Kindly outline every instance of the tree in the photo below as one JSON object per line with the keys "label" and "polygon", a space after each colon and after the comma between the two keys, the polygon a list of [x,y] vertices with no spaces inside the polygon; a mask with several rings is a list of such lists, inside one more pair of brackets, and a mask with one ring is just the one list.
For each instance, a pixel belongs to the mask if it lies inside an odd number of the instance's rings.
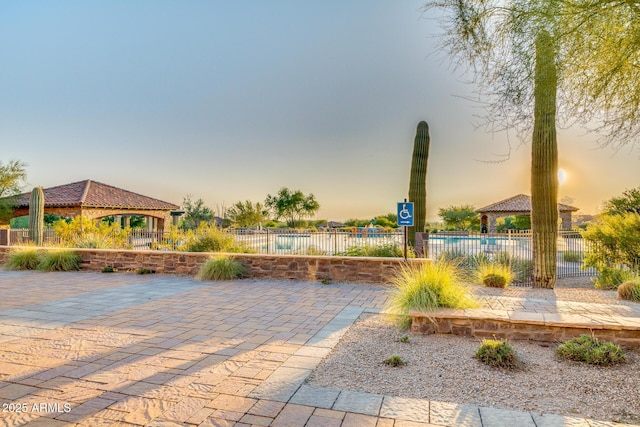
{"label": "tree", "polygon": [[480,226],[480,219],[479,214],[475,211],[475,207],[471,205],[463,205],[459,206],[450,206],[446,208],[439,208],[439,215],[443,220],[447,227],[457,230],[477,230]]}
{"label": "tree", "polygon": [[640,187],[626,190],[622,193],[622,196],[610,198],[605,204],[603,213],[612,215],[628,213],[629,212],[634,212],[640,214]]}
{"label": "tree", "polygon": [[628,269],[640,274],[640,213],[629,212],[618,214],[604,214],[596,221],[588,225],[587,229],[581,232],[583,238],[590,243],[591,248],[584,261],[584,266],[596,268],[599,274],[611,269]]}
{"label": "tree", "polygon": [[276,219],[284,219],[289,227],[294,228],[297,222],[301,220],[306,215],[313,215],[319,209],[319,205],[313,194],[305,195],[299,190],[292,191],[283,186],[275,196],[267,195],[265,202],[265,206],[272,212]]}
{"label": "tree", "polygon": [[[515,129],[520,137],[532,134],[532,164],[531,171],[533,248],[534,260],[534,287],[553,288],[556,278],[557,190],[557,159],[556,120],[558,116],[585,124],[600,118],[597,128],[605,133],[605,144],[617,140],[626,141],[640,133],[640,123],[637,119],[640,109],[640,22],[637,1],[552,0],[432,0],[426,7],[445,10],[443,47],[462,63],[469,63],[474,83],[478,84],[478,95],[486,109],[485,124],[494,130]],[[560,112],[556,104],[560,93]]]}
{"label": "tree", "polygon": [[191,195],[187,195],[183,200],[182,208],[186,211],[182,219],[182,228],[186,230],[191,230],[195,229],[203,222],[207,224],[211,223],[214,219],[214,215],[210,208],[206,207],[203,200],[201,198],[195,201],[191,201]]}
{"label": "tree", "polygon": [[7,223],[12,215],[14,204],[13,196],[15,196],[21,192],[25,184],[26,177],[27,175],[25,169],[27,164],[16,160],[11,160],[6,164],[2,164],[0,161],[0,223]]}
{"label": "tree", "polygon": [[252,227],[261,226],[268,218],[268,210],[259,202],[254,203],[248,200],[244,201],[246,202],[239,201],[226,210],[227,217],[231,222],[234,225],[238,227]]}

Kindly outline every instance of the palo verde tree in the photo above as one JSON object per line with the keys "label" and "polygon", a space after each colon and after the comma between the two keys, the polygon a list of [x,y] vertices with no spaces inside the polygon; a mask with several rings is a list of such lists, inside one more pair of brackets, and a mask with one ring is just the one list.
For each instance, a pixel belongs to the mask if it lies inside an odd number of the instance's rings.
{"label": "palo verde tree", "polygon": [[204,204],[204,201],[200,198],[195,201],[192,200],[191,195],[186,195],[183,200],[182,206],[185,211],[185,213],[182,219],[182,228],[186,230],[192,230],[197,228],[203,222],[207,224],[211,223],[214,219],[214,215],[212,210]]}
{"label": "palo verde tree", "polygon": [[467,231],[474,230],[479,230],[481,221],[479,215],[475,210],[474,205],[462,205],[458,206],[449,206],[445,208],[440,208],[438,214],[442,219],[445,225],[456,230],[463,230]]}
{"label": "palo verde tree", "polygon": [[557,157],[556,121],[560,119],[567,124],[593,124],[603,135],[603,144],[627,140],[640,134],[640,122],[637,118],[640,110],[640,8],[636,1],[614,0],[433,0],[426,4],[426,9],[442,11],[443,46],[455,59],[458,65],[466,64],[478,91],[478,99],[486,109],[485,123],[494,130],[514,130],[521,139],[531,138],[531,163],[532,221],[534,266],[533,279],[535,287],[553,288],[556,278],[557,194]]}
{"label": "palo verde tree", "polygon": [[300,190],[292,191],[283,186],[276,195],[267,195],[265,202],[266,208],[270,209],[276,219],[284,219],[289,227],[294,228],[299,221],[306,215],[313,215],[319,209],[319,205],[313,194],[305,195]]}
{"label": "palo verde tree", "polygon": [[254,227],[259,226],[268,220],[268,210],[259,202],[254,203],[248,200],[237,202],[226,211],[227,217],[234,226],[239,227]]}
{"label": "palo verde tree", "polygon": [[12,160],[3,165],[0,161],[0,224],[7,223],[11,218],[14,205],[14,198],[23,188],[27,175],[25,170],[26,164],[16,160]]}

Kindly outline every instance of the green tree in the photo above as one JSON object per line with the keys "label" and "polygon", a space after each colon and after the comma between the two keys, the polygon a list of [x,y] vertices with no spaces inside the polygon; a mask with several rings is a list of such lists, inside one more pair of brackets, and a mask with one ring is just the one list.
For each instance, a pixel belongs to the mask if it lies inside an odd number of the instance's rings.
{"label": "green tree", "polygon": [[469,63],[474,82],[478,84],[479,97],[486,108],[486,124],[495,129],[516,129],[521,138],[532,134],[532,151],[531,170],[533,251],[534,259],[534,287],[553,288],[556,278],[557,192],[557,142],[556,138],[557,94],[561,94],[560,111],[567,120],[598,124],[597,129],[603,132],[605,142],[626,141],[640,133],[640,66],[640,11],[636,1],[545,0],[431,0],[426,7],[445,10],[443,46],[461,63]]}
{"label": "green tree", "polygon": [[640,274],[640,213],[627,212],[619,214],[602,214],[599,219],[588,225],[586,230],[581,232],[584,239],[592,244],[584,262],[585,267],[595,267],[600,274],[610,268],[622,268],[634,270]]}
{"label": "green tree", "polygon": [[496,222],[496,227],[498,231],[511,230],[531,230],[531,223],[529,215],[518,215],[516,216],[510,216],[502,218],[498,218]]}
{"label": "green tree", "polygon": [[276,219],[284,219],[289,227],[294,228],[298,222],[306,215],[313,215],[319,209],[319,205],[313,194],[305,195],[300,190],[292,191],[283,186],[275,196],[267,195],[265,202],[265,206],[270,209]]}
{"label": "green tree", "polygon": [[640,187],[626,190],[622,193],[622,196],[612,198],[605,203],[603,213],[612,215],[633,212],[640,214]]}
{"label": "green tree", "polygon": [[475,211],[475,207],[471,205],[462,205],[460,206],[450,206],[446,208],[439,208],[439,215],[447,227],[457,230],[479,230],[480,226],[480,215]]}
{"label": "green tree", "polygon": [[182,228],[186,230],[194,230],[203,222],[209,225],[214,219],[214,215],[211,209],[204,205],[204,201],[200,198],[192,202],[191,195],[187,195],[183,200],[182,206],[185,212],[182,218]]}
{"label": "green tree", "polygon": [[23,162],[15,160],[11,160],[5,164],[0,163],[0,224],[4,224],[8,223],[12,215],[14,205],[14,201],[13,197],[19,194],[23,189],[27,175],[25,169],[27,165]]}
{"label": "green tree", "polygon": [[227,217],[234,226],[239,227],[253,227],[260,226],[268,220],[268,210],[259,202],[254,203],[248,200],[237,202],[226,211]]}

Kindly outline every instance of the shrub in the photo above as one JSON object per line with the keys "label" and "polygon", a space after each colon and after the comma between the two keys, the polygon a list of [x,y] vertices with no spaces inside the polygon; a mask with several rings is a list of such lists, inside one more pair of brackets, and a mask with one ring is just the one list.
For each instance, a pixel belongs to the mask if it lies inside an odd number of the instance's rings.
{"label": "shrub", "polygon": [[630,270],[612,267],[601,267],[594,280],[595,288],[607,290],[617,290],[620,285],[625,282],[631,280],[635,277],[634,273]]}
{"label": "shrub", "polygon": [[512,282],[526,282],[530,280],[533,272],[533,260],[516,257],[511,256],[508,252],[498,252],[493,257],[493,261],[501,265],[508,266],[512,272]]}
{"label": "shrub", "polygon": [[256,253],[257,251],[243,242],[236,243],[232,235],[222,230],[214,224],[207,224],[203,223],[195,230],[187,231],[184,235],[184,244],[179,246],[179,250],[190,252],[217,252],[240,253]]}
{"label": "shrub", "polygon": [[106,266],[100,271],[103,273],[109,273],[116,272],[117,270],[117,269],[111,266]]}
{"label": "shrub", "polygon": [[562,255],[563,261],[568,262],[575,262],[573,263],[581,262],[583,259],[583,255],[581,251],[567,250],[569,251],[564,251]]}
{"label": "shrub", "polygon": [[506,265],[499,264],[495,262],[483,262],[479,264],[477,272],[477,279],[486,286],[491,287],[504,288],[509,285],[512,279],[512,273],[510,267]]}
{"label": "shrub", "polygon": [[150,274],[154,274],[156,273],[155,270],[150,269],[146,268],[138,268],[140,269],[136,270],[136,273],[141,275]]}
{"label": "shrub", "polygon": [[625,282],[620,285],[617,290],[619,298],[636,302],[640,302],[640,278],[638,277],[633,279]]}
{"label": "shrub", "polygon": [[392,279],[393,289],[385,310],[393,314],[398,314],[402,315],[400,322],[406,322],[409,311],[414,310],[429,312],[441,307],[460,308],[476,307],[477,303],[464,283],[459,269],[450,262],[440,260],[433,263],[414,266],[404,266]]}
{"label": "shrub", "polygon": [[188,252],[224,252],[234,244],[233,236],[223,231],[213,224],[207,225],[203,223],[194,231],[186,234],[186,243],[180,248]]}
{"label": "shrub", "polygon": [[[391,243],[393,244],[385,244],[378,246],[350,246],[346,251],[338,253],[335,255],[346,256],[375,257],[404,257],[404,249],[398,245]],[[408,257],[416,257],[412,250],[408,247]]]}
{"label": "shrub", "polygon": [[615,215],[601,215],[597,221],[589,224],[586,230],[581,232],[584,239],[590,243],[590,248],[585,257],[583,263],[584,267],[593,267],[600,273],[609,268],[618,268],[636,270],[640,269],[640,213],[629,212]]}
{"label": "shrub", "polygon": [[83,216],[76,216],[68,223],[64,220],[60,220],[54,223],[53,228],[56,234],[60,239],[60,245],[65,247],[86,248],[99,248],[122,249],[130,248],[128,241],[128,228],[123,229],[117,224],[110,224],[103,222],[98,223]]}
{"label": "shrub", "polygon": [[80,268],[82,261],[81,257],[75,252],[67,250],[58,250],[56,251],[49,251],[44,253],[38,266],[38,270],[47,271],[75,271],[80,270]]}
{"label": "shrub", "polygon": [[230,280],[244,277],[246,273],[245,267],[239,262],[224,256],[211,258],[202,266],[198,274],[198,278],[201,280]]}
{"label": "shrub", "polygon": [[402,366],[407,364],[407,362],[403,360],[400,356],[396,355],[393,355],[388,358],[384,360],[384,363],[389,366],[395,367]]}
{"label": "shrub", "polygon": [[475,358],[483,363],[493,367],[508,368],[515,368],[520,366],[521,364],[517,357],[516,352],[509,343],[503,340],[498,340],[484,339],[481,345],[475,354]]}
{"label": "shrub", "polygon": [[303,251],[302,252],[303,255],[318,256],[323,256],[328,255],[327,252],[315,246],[309,246]]}
{"label": "shrub", "polygon": [[43,254],[36,249],[20,249],[18,250],[13,250],[9,253],[6,261],[4,267],[9,270],[32,270],[37,268],[41,261]]}
{"label": "shrub", "polygon": [[602,341],[589,335],[585,334],[565,342],[558,346],[557,351],[558,356],[564,359],[583,362],[595,365],[610,365],[626,361],[626,356],[619,346],[609,342]]}

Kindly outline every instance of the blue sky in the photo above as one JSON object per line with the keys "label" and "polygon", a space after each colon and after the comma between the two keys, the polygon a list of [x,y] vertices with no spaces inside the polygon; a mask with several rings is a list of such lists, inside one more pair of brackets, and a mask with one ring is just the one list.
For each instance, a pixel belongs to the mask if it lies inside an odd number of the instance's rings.
{"label": "blue sky", "polygon": [[[336,220],[394,212],[396,202],[406,197],[413,140],[417,123],[424,119],[430,124],[432,141],[427,183],[429,219],[436,219],[438,207],[471,203],[478,207],[521,193],[529,193],[529,146],[501,134],[493,135],[474,129],[476,107],[463,98],[473,90],[451,67],[448,58],[435,47],[438,25],[421,11],[422,1],[361,0],[312,2],[290,1],[112,1],[104,2],[68,1],[1,2],[0,9],[0,162],[17,159],[28,163],[28,186],[51,186],[91,179],[179,204],[187,193],[215,208],[243,200],[262,201],[283,186],[314,194],[322,207],[315,217]],[[597,148],[595,136],[576,130],[559,131],[560,165],[568,174],[559,192],[585,213],[595,213],[602,202],[640,183],[639,149],[626,148],[619,152]],[[513,148],[508,161],[491,163],[509,150]]]}

